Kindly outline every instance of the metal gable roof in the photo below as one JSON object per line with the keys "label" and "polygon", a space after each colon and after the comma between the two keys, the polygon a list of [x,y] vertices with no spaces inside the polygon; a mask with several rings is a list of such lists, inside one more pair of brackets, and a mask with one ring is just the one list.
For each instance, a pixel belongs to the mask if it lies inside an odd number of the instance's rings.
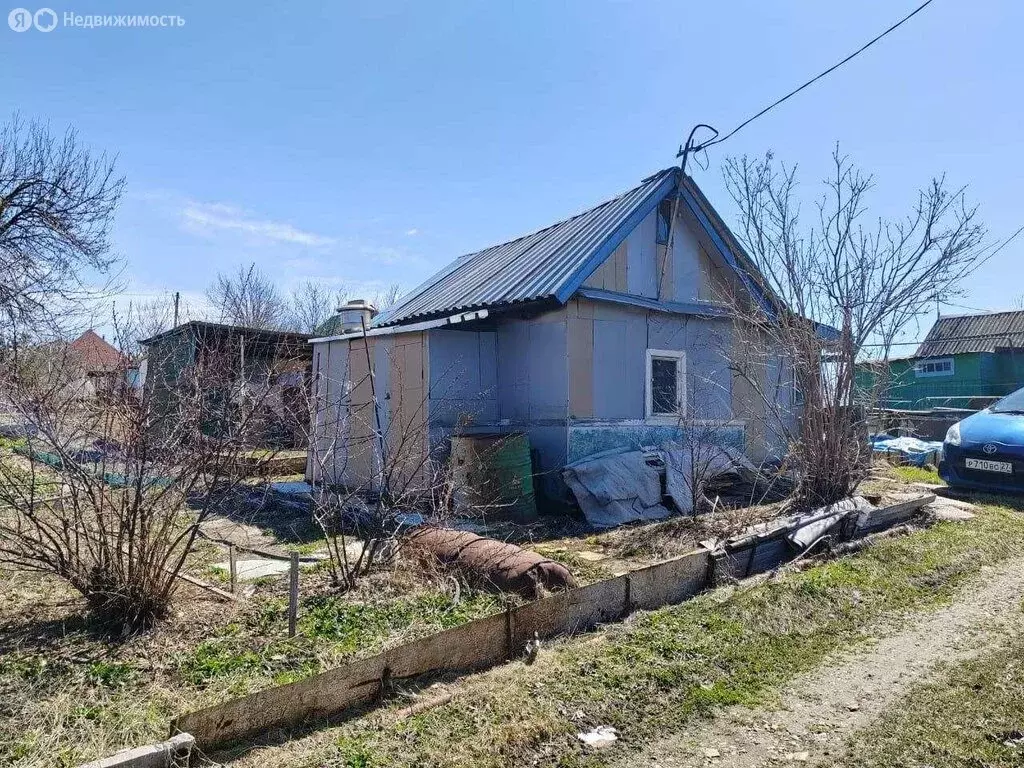
{"label": "metal gable roof", "polygon": [[678,169],[669,168],[644,179],[637,187],[582,213],[520,238],[460,257],[374,319],[373,326],[380,327],[473,309],[546,299],[555,299],[563,303],[586,277],[656,205],[677,187]]}
{"label": "metal gable roof", "polygon": [[946,316],[938,318],[917,350],[915,357],[932,357],[977,352],[990,352],[1000,348],[1011,348],[1024,349],[1024,311],[1010,311],[987,314]]}

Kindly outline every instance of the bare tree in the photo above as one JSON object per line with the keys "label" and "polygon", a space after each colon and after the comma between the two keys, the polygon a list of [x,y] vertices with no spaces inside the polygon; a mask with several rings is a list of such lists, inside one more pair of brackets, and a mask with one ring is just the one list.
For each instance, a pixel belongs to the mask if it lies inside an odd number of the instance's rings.
{"label": "bare tree", "polygon": [[291,292],[287,324],[291,330],[304,333],[312,333],[333,315],[348,294],[345,288],[332,290],[319,281],[307,280]]}
{"label": "bare tree", "polygon": [[130,302],[123,316],[115,311],[113,321],[116,333],[126,354],[133,359],[138,359],[143,352],[141,341],[152,337],[171,329],[174,321],[174,298],[167,297],[137,302]]}
{"label": "bare tree", "polygon": [[[50,346],[11,350],[0,369],[0,396],[9,416],[23,422],[25,439],[15,451],[0,454],[0,561],[16,567],[56,575],[81,593],[97,616],[127,631],[149,625],[165,614],[205,519],[226,504],[242,479],[239,470],[266,433],[266,405],[278,367],[268,368],[261,387],[251,372],[242,381],[237,356],[222,348],[211,348],[163,378],[174,388],[147,386],[140,392],[129,386],[122,370],[121,385],[104,392],[100,399],[86,397],[73,366]],[[182,354],[169,349],[163,360],[151,360],[151,367],[183,360]],[[265,462],[273,456],[271,451],[260,454]]]}
{"label": "bare tree", "polygon": [[[737,234],[752,262],[741,266],[742,283],[723,283],[721,298],[731,306],[736,323],[732,361],[735,373],[773,417],[770,427],[789,445],[790,457],[802,474],[795,501],[808,506],[827,504],[851,493],[866,472],[868,448],[863,438],[864,416],[853,396],[858,357],[866,348],[876,349],[885,358],[900,328],[930,311],[936,300],[958,295],[958,283],[977,266],[983,254],[984,229],[977,221],[976,209],[966,206],[963,190],[949,191],[940,178],[921,191],[909,214],[903,219],[870,221],[865,213],[872,179],[858,172],[837,149],[833,156],[833,168],[812,224],[805,227],[797,200],[795,171],[775,164],[770,154],[760,160],[730,159],[724,170],[725,183],[740,210]],[[792,392],[792,398],[779,398],[779,391]]]}
{"label": "bare tree", "polygon": [[114,161],[104,154],[96,155],[81,145],[73,129],[58,137],[43,123],[22,121],[17,115],[0,127],[0,275],[0,310],[8,321],[23,324],[44,315],[54,316],[95,293],[93,282],[111,274],[118,259],[112,255],[109,236],[114,214],[124,188],[124,179],[115,175]]}
{"label": "bare tree", "polygon": [[276,285],[252,263],[248,267],[240,266],[234,274],[219,273],[215,281],[205,293],[220,321],[234,325],[258,329],[279,329],[285,324],[288,306]]}
{"label": "bare tree", "polygon": [[379,309],[384,309],[389,307],[396,303],[401,294],[401,288],[399,283],[392,283],[385,288],[376,292],[372,298],[372,303]]}

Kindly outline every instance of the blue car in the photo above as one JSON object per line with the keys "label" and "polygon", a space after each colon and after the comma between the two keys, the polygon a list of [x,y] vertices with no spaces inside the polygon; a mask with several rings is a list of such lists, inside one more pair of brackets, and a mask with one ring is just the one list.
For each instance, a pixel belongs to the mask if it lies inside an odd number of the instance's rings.
{"label": "blue car", "polygon": [[997,492],[1024,492],[1024,387],[1007,396],[988,408],[972,415],[950,427],[943,442],[943,457],[939,467],[939,474],[950,486]]}

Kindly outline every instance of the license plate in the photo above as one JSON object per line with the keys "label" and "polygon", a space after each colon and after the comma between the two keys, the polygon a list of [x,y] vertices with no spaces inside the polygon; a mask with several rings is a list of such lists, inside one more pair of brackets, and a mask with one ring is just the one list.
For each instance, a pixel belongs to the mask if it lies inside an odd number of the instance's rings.
{"label": "license plate", "polygon": [[1011,474],[1013,470],[1012,463],[1008,462],[996,461],[982,459],[966,458],[966,468],[994,472]]}

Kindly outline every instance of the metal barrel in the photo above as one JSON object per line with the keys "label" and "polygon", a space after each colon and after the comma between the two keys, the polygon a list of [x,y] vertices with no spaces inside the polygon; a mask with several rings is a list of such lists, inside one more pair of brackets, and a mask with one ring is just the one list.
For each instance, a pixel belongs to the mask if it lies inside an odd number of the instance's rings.
{"label": "metal barrel", "polygon": [[487,518],[526,521],[535,519],[537,515],[529,437],[519,432],[507,434],[473,434],[452,436],[453,475],[457,491],[457,500],[462,507]]}

